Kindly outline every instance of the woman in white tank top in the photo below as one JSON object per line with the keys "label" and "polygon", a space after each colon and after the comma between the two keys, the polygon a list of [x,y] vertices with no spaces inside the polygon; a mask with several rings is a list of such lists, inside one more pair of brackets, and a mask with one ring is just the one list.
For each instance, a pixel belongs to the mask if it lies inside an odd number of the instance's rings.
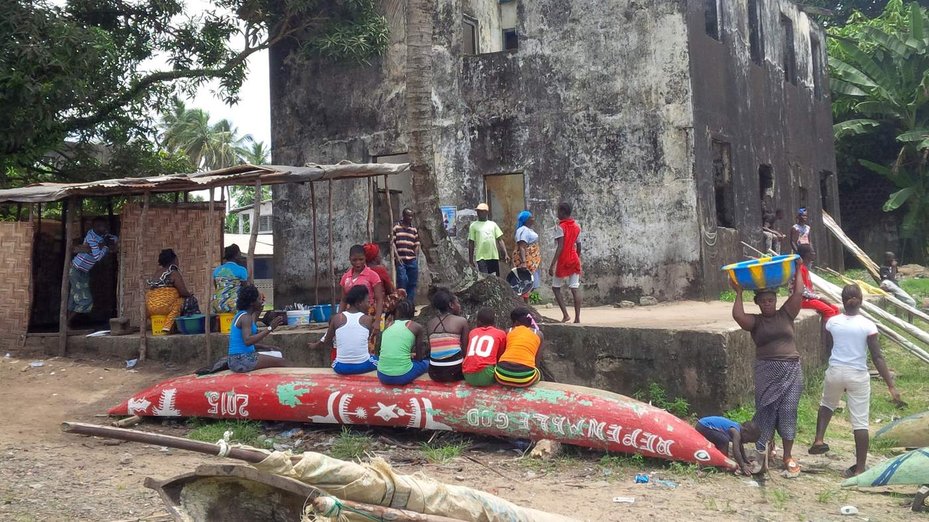
{"label": "woman in white tank top", "polygon": [[330,348],[334,342],[336,355],[332,367],[337,374],[348,375],[361,374],[377,370],[377,358],[370,355],[368,349],[368,340],[373,322],[372,317],[362,310],[367,309],[368,291],[364,285],[358,285],[351,288],[345,297],[347,306],[346,310],[333,316],[330,322],[328,330],[320,346]]}

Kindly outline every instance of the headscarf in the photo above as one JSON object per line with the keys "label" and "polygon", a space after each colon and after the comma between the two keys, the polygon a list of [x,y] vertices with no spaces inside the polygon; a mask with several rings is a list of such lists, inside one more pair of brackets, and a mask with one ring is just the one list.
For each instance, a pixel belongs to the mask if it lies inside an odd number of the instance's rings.
{"label": "headscarf", "polygon": [[807,209],[804,207],[802,207],[798,209],[798,216],[801,215],[807,215]]}
{"label": "headscarf", "polygon": [[523,226],[524,226],[527,221],[532,217],[532,213],[527,210],[524,210],[518,214],[516,225],[517,230]]}
{"label": "headscarf", "polygon": [[373,243],[365,243],[363,246],[366,262],[370,263],[374,261],[378,256],[380,252],[377,244]]}

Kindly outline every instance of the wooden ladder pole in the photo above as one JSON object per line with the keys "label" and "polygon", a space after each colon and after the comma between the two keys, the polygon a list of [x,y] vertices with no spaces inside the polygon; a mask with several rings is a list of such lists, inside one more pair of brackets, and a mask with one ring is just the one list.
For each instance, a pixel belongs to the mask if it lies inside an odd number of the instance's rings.
{"label": "wooden ladder pole", "polygon": [[67,352],[67,344],[69,311],[68,308],[70,284],[69,277],[72,255],[71,257],[74,232],[73,220],[71,218],[78,201],[76,197],[72,197],[62,202],[62,210],[61,212],[65,230],[63,241],[64,245],[63,265],[61,287],[59,318],[59,356],[66,356]]}
{"label": "wooden ladder pole", "polygon": [[145,192],[143,196],[139,223],[137,232],[136,249],[136,265],[138,272],[138,289],[140,316],[139,351],[138,360],[140,363],[146,360],[147,356],[147,325],[148,313],[147,315],[145,271],[143,267],[143,245],[145,242],[145,233],[149,203],[149,192]]}

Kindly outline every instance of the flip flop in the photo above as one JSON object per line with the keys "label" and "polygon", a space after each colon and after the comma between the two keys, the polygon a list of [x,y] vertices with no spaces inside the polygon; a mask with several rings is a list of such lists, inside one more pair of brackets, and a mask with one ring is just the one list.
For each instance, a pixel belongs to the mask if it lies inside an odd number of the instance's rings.
{"label": "flip flop", "polygon": [[787,478],[794,478],[799,477],[801,470],[801,466],[792,458],[791,458],[784,461],[784,476]]}
{"label": "flip flop", "polygon": [[851,478],[859,474],[857,473],[856,472],[857,464],[853,464],[843,471],[842,476],[842,477],[846,479]]}
{"label": "flip flop", "polygon": [[809,448],[808,453],[812,455],[819,455],[824,454],[830,451],[830,448],[828,444],[822,443],[824,444],[815,444]]}

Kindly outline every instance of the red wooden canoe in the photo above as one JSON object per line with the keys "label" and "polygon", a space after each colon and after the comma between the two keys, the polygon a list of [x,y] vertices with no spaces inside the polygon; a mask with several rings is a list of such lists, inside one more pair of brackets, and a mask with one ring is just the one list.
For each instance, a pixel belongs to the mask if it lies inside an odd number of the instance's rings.
{"label": "red wooden canoe", "polygon": [[520,438],[551,439],[579,446],[734,469],[735,463],[720,452],[691,426],[668,412],[618,394],[583,387],[543,382],[526,389],[513,389],[496,386],[478,388],[462,383],[436,383],[424,376],[405,387],[383,386],[373,374],[357,376],[340,376],[327,369],[305,368],[275,368],[240,374],[225,372],[199,377],[191,375],[168,380],[138,394],[108,412],[112,415],[224,418],[366,425],[453,431]]}

